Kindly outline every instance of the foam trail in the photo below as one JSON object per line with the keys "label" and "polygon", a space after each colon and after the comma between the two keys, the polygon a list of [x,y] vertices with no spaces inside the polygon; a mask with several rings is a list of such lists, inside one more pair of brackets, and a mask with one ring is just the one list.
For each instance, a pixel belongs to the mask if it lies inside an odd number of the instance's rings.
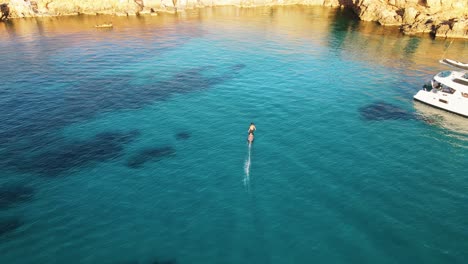
{"label": "foam trail", "polygon": [[248,156],[245,162],[244,167],[244,171],[245,173],[243,181],[244,182],[244,186],[250,191],[250,174],[251,156],[251,143],[249,143],[248,148]]}

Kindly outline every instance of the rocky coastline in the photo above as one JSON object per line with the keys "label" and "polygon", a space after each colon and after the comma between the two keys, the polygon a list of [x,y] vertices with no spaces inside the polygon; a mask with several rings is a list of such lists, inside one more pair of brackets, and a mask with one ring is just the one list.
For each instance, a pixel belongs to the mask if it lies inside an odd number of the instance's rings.
{"label": "rocky coastline", "polygon": [[188,9],[230,5],[245,8],[265,6],[292,5],[317,5],[333,7],[352,8],[362,21],[376,21],[383,26],[399,26],[404,34],[412,35],[417,34],[430,34],[435,37],[446,38],[461,38],[468,39],[468,1],[464,0],[93,0],[0,0],[1,10],[4,20],[6,11],[8,19],[13,18],[58,16],[77,15],[83,14],[88,15],[97,15],[101,14],[121,16],[156,15],[161,12],[170,13],[182,13]]}

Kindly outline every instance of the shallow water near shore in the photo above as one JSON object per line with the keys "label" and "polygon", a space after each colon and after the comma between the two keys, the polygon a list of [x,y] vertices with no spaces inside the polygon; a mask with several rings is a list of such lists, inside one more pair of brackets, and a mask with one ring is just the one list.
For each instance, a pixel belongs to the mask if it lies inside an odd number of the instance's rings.
{"label": "shallow water near shore", "polygon": [[[304,263],[463,263],[468,257],[468,120],[415,103],[411,98],[432,75],[447,68],[437,62],[443,57],[461,60],[468,58],[468,41],[401,36],[397,29],[359,21],[349,10],[293,6],[267,8],[241,9],[230,7],[195,10],[182,14],[151,17],[126,17],[86,16],[16,20],[0,24],[0,52],[2,79],[0,86],[0,263]],[[249,150],[246,140],[249,123],[256,123],[255,141]],[[93,26],[110,21],[115,25],[112,29],[97,29]]]}

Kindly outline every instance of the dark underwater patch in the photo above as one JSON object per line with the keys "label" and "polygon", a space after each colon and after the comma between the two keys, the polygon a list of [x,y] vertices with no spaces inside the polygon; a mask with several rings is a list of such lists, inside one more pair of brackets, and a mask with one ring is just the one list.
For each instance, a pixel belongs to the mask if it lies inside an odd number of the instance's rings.
{"label": "dark underwater patch", "polygon": [[128,167],[133,168],[138,168],[142,167],[145,163],[153,161],[157,161],[162,159],[168,157],[175,155],[176,152],[174,148],[170,146],[164,146],[166,147],[161,147],[144,149],[128,160],[127,165]]}
{"label": "dark underwater patch", "polygon": [[[19,143],[22,150],[27,153],[37,148],[37,142],[52,142],[56,140],[55,132],[72,123],[85,121],[92,118],[98,114],[127,109],[138,109],[155,102],[168,100],[172,96],[178,94],[184,94],[208,89],[235,77],[245,65],[237,64],[227,68],[224,74],[216,74],[217,68],[213,67],[196,67],[176,73],[170,78],[143,85],[136,85],[131,83],[136,78],[134,74],[122,75],[112,79],[105,77],[99,78],[86,76],[78,82],[70,82],[62,85],[67,88],[51,90],[37,89],[26,87],[4,91],[0,100],[2,107],[0,114],[0,148],[7,152],[14,148],[17,153]],[[69,155],[64,153],[60,155]]]}
{"label": "dark underwater patch", "polygon": [[238,71],[243,69],[247,66],[244,64],[240,63],[238,64],[234,64],[236,65],[232,66],[232,70],[234,71]]}
{"label": "dark underwater patch", "polygon": [[10,233],[14,231],[23,225],[23,222],[18,218],[7,218],[3,219],[0,219],[0,236]]}
{"label": "dark underwater patch", "polygon": [[80,167],[95,162],[102,162],[114,159],[118,157],[122,154],[124,145],[130,142],[140,134],[136,131],[132,131],[127,133],[113,132],[107,132],[98,134],[92,139],[85,141],[78,141],[44,153],[35,157],[35,163],[34,170],[44,175],[55,176],[63,172],[76,167]]}
{"label": "dark underwater patch", "polygon": [[115,263],[118,264],[146,264],[144,263],[153,264],[177,264],[177,263],[176,259],[156,259],[149,262],[141,262],[137,260],[133,261],[128,261]]}
{"label": "dark underwater patch", "polygon": [[186,140],[190,138],[191,136],[192,135],[188,132],[180,132],[176,134],[176,139],[179,140]]}
{"label": "dark underwater patch", "polygon": [[[73,86],[69,88],[50,90],[33,89],[26,87],[4,91],[5,95],[0,100],[2,107],[0,114],[0,143],[1,155],[6,158],[0,161],[0,165],[4,168],[55,176],[74,167],[81,166],[94,161],[101,161],[111,159],[120,154],[123,146],[118,142],[102,138],[106,135],[99,135],[94,139],[87,141],[73,142],[66,145],[57,142],[65,140],[55,132],[72,123],[85,121],[101,113],[127,109],[138,109],[158,101],[168,100],[171,96],[204,90],[234,78],[245,65],[237,64],[226,68],[224,75],[216,73],[218,69],[214,67],[196,67],[176,73],[170,78],[143,85],[133,85],[134,75],[119,76],[118,79],[96,78],[84,78]],[[64,87],[73,85],[69,82]]]}
{"label": "dark underwater patch", "polygon": [[177,264],[177,263],[176,259],[167,259],[163,260],[155,260],[150,264]]}
{"label": "dark underwater patch", "polygon": [[67,122],[60,114],[59,109],[61,105],[60,99],[53,93],[47,94],[43,92],[33,90],[31,91],[11,91],[4,97],[12,99],[2,102],[2,111],[0,111],[0,120],[3,120],[0,124],[0,146],[8,146],[16,144],[20,140],[29,140],[34,141],[38,138],[43,137],[45,132],[55,128],[64,126]]}
{"label": "dark underwater patch", "polygon": [[98,113],[106,112],[124,109],[138,109],[143,107],[156,101],[164,101],[177,94],[183,94],[193,92],[210,88],[215,85],[219,84],[233,77],[242,67],[238,66],[234,66],[226,74],[211,76],[207,75],[212,71],[211,67],[197,67],[178,72],[169,78],[151,83],[142,85],[136,85],[132,84],[133,78],[131,75],[119,81],[104,79],[95,79],[81,84],[76,87],[66,91],[63,98],[65,107],[63,115],[69,118],[77,117],[80,119],[86,119]]}
{"label": "dark underwater patch", "polygon": [[18,204],[21,203],[29,201],[33,198],[35,191],[33,188],[20,185],[12,185],[8,186],[1,186],[0,189],[0,209],[6,209]]}
{"label": "dark underwater patch", "polygon": [[71,169],[87,165],[93,163],[102,162],[114,159],[118,157],[122,154],[124,145],[134,140],[139,134],[138,130],[128,132],[106,132],[98,134],[94,137],[88,140],[71,142],[71,143],[55,146],[53,148],[27,158],[23,158],[22,162],[17,161],[16,168],[22,171],[36,173],[45,176],[57,176],[62,173]]}
{"label": "dark underwater patch", "polygon": [[414,114],[407,111],[396,106],[392,104],[381,101],[378,101],[366,106],[360,108],[359,110],[361,117],[368,121],[391,120],[410,120],[416,118]]}

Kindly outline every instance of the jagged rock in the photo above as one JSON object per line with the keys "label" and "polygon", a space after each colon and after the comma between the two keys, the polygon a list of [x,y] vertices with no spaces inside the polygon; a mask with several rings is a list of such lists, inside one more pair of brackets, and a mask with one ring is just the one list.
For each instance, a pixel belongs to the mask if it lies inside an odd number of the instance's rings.
{"label": "jagged rock", "polygon": [[[323,4],[322,4],[323,6],[327,6],[332,7],[341,6],[341,1],[337,0],[323,0]],[[317,5],[321,5],[320,3],[317,3]]]}
{"label": "jagged rock", "polygon": [[378,10],[381,9],[381,8],[378,3],[375,3],[370,0],[361,0],[360,4],[354,5],[353,6],[354,11],[358,14],[361,20],[368,21],[376,21],[377,19],[376,15],[378,14]]}
{"label": "jagged rock", "polygon": [[140,7],[140,11],[142,11],[144,7],[144,1],[142,0],[134,0],[135,3]]}
{"label": "jagged rock", "polygon": [[410,24],[403,25],[402,30],[404,34],[409,35],[413,35],[419,33],[428,33],[432,32],[433,24],[431,21],[432,20],[424,20],[426,21],[421,21]]}
{"label": "jagged rock", "polygon": [[8,19],[10,15],[10,8],[7,6],[9,5],[4,3],[0,5],[0,21],[3,20],[8,20]]}
{"label": "jagged rock", "polygon": [[436,9],[436,10],[441,8],[441,0],[426,0],[426,6],[432,9]]}
{"label": "jagged rock", "polygon": [[450,30],[450,26],[447,24],[443,24],[438,27],[437,28],[435,32],[436,37],[446,37],[447,34]]}
{"label": "jagged rock", "polygon": [[447,34],[447,37],[457,38],[461,37],[464,38],[468,38],[468,19],[463,20],[457,21],[452,24],[451,31],[450,30]]}
{"label": "jagged rock", "polygon": [[151,15],[152,12],[149,10],[143,10],[139,12],[139,15]]}
{"label": "jagged rock", "polygon": [[403,20],[402,22],[406,24],[411,24],[415,22],[416,16],[417,16],[419,12],[413,7],[409,7],[404,10]]}
{"label": "jagged rock", "polygon": [[418,0],[388,0],[388,4],[392,5],[399,8],[412,5],[416,5],[418,4]]}
{"label": "jagged rock", "polygon": [[436,27],[435,26],[435,31],[434,33],[436,37],[440,37],[447,38],[447,37],[454,38],[468,38],[468,19],[464,19],[462,20],[458,20],[446,21],[442,24]]}
{"label": "jagged rock", "polygon": [[395,12],[397,11],[392,10],[388,10],[384,9],[380,14],[378,21],[381,25],[401,25],[402,19],[402,17]]}

